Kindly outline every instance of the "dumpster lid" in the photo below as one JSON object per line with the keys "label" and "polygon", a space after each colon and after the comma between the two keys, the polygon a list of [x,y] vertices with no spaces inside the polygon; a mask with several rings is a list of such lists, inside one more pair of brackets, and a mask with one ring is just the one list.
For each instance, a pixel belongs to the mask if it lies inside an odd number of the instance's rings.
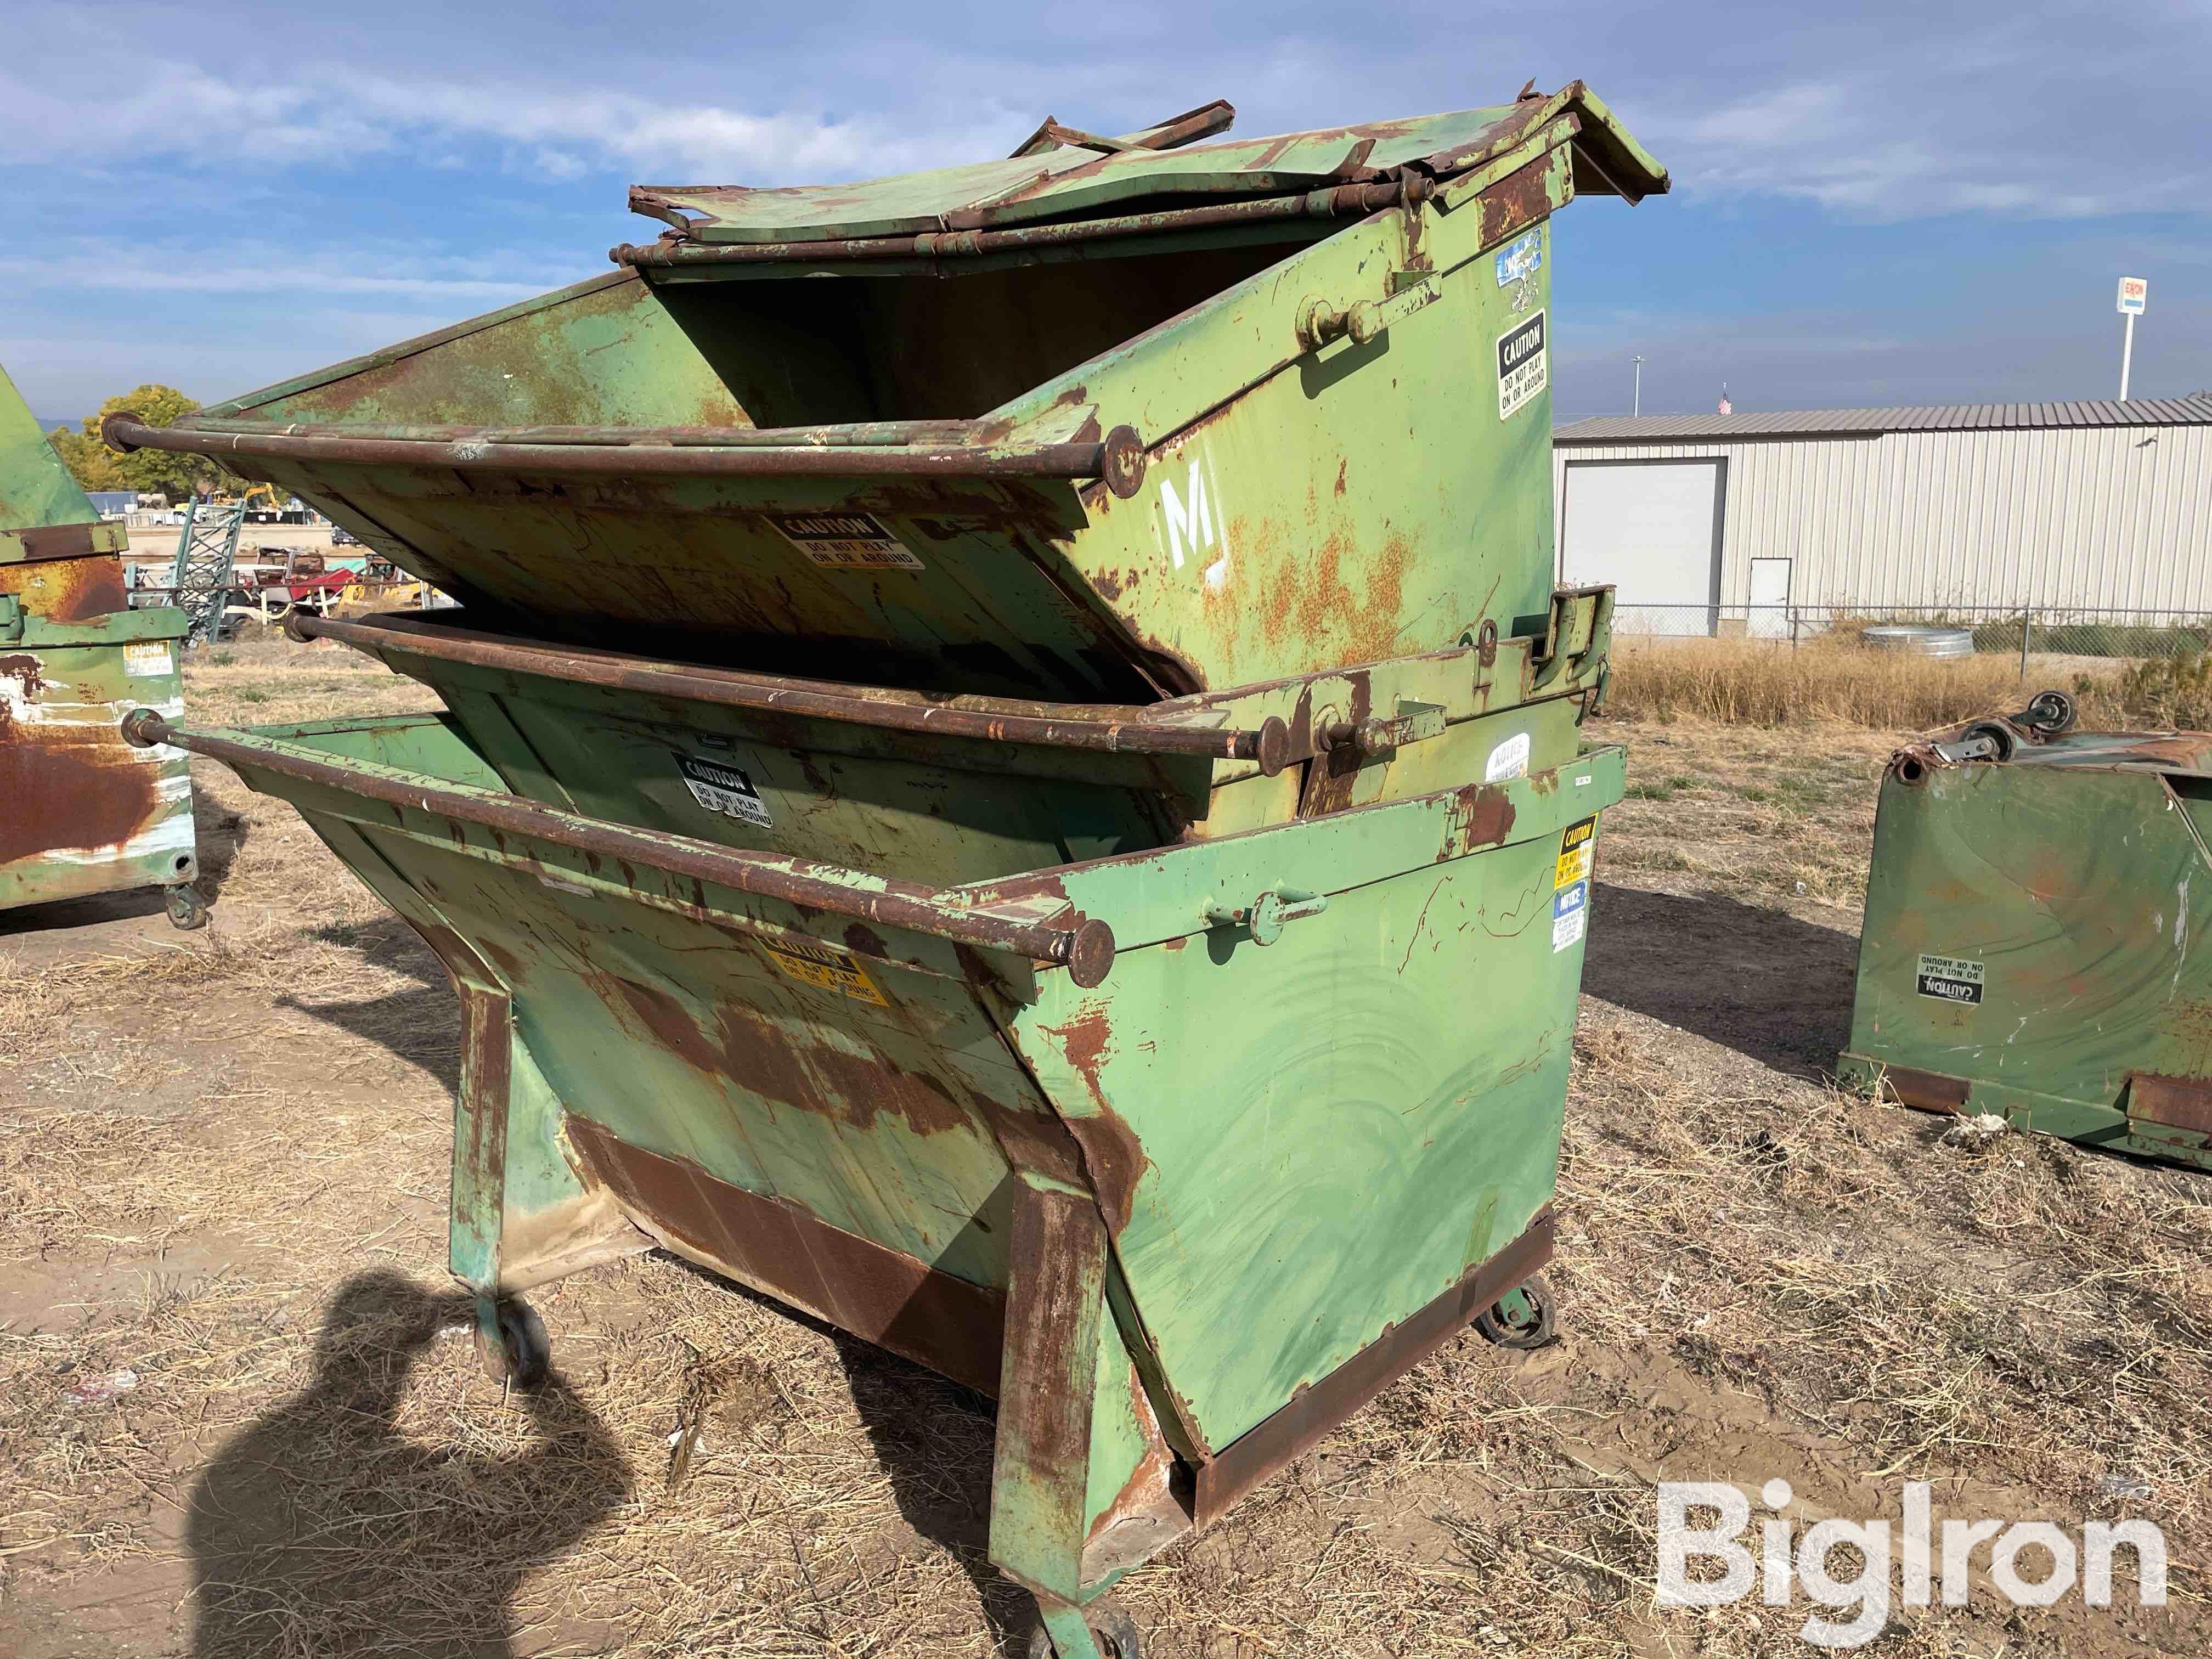
{"label": "dumpster lid", "polygon": [[84,492],[65,467],[3,369],[0,369],[0,564],[116,550],[126,538],[119,526],[103,526]]}
{"label": "dumpster lid", "polygon": [[1153,203],[1180,208],[1381,180],[1407,167],[1442,179],[1479,166],[1529,138],[1564,115],[1574,117],[1575,185],[1578,193],[1619,194],[1632,201],[1668,189],[1667,172],[1622,130],[1602,102],[1577,81],[1549,95],[1527,91],[1510,105],[1199,145],[1189,140],[1227,129],[1234,110],[1218,101],[1133,134],[1107,139],[1048,120],[1009,158],[871,180],[793,188],[640,185],[629,192],[632,210],[671,222],[682,238],[706,242],[797,242],[967,229],[1096,217]]}

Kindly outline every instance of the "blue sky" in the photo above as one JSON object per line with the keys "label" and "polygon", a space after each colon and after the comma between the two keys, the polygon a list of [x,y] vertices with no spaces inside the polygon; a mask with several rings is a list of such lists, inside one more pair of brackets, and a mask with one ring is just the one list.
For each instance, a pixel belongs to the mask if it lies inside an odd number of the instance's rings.
{"label": "blue sky", "polygon": [[1247,134],[1504,102],[1523,83],[1585,79],[1675,174],[1676,193],[1634,208],[1593,198],[1557,222],[1554,400],[1561,416],[1626,410],[1632,353],[1645,355],[1645,411],[1709,409],[1725,381],[1739,410],[2113,396],[2118,367],[2117,276],[2150,279],[2132,390],[2153,397],[2212,386],[2212,7],[2203,3],[1792,6],[1696,3],[1352,9],[1289,0],[1262,9],[1123,0],[1110,7],[435,5],[395,0],[323,18],[300,6],[9,3],[0,85],[0,357],[41,416],[74,416],[143,380],[166,380],[208,402],[605,270],[604,249],[658,231],[623,207],[630,182],[799,183],[876,175],[1006,153],[1045,115],[1115,132],[1225,95]]}

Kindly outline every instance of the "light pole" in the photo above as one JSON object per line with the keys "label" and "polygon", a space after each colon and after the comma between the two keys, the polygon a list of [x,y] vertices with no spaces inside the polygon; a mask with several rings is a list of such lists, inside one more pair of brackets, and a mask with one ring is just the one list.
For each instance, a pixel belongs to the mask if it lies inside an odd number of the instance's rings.
{"label": "light pole", "polygon": [[1634,367],[1634,386],[1632,414],[1640,416],[1640,394],[1641,370],[1645,359],[1641,354],[1633,356],[1632,361]]}

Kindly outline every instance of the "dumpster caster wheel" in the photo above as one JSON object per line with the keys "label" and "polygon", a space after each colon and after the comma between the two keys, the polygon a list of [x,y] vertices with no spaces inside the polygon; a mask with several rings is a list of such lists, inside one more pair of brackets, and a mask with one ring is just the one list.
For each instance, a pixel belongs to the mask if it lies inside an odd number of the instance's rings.
{"label": "dumpster caster wheel", "polygon": [[[1104,1659],[1142,1659],[1143,1647],[1133,1619],[1124,1609],[1099,1607],[1084,1615]],[[1029,1650],[1029,1659],[1056,1659],[1049,1632],[1041,1625],[1033,1633]]]}
{"label": "dumpster caster wheel", "polygon": [[1516,1350],[1534,1350],[1554,1340],[1554,1300],[1542,1276],[1534,1274],[1476,1317],[1476,1328],[1487,1340],[1497,1346]]}
{"label": "dumpster caster wheel", "polygon": [[517,1298],[503,1298],[492,1303],[479,1299],[476,1341],[479,1361],[486,1376],[495,1382],[509,1382],[520,1389],[532,1389],[544,1381],[550,1368],[550,1342],[541,1319],[527,1304]]}
{"label": "dumpster caster wheel", "polygon": [[2050,736],[2057,736],[2073,728],[2078,716],[2075,699],[2064,691],[2048,690],[2038,693],[2030,702],[2024,714],[2024,723],[2033,726]]}
{"label": "dumpster caster wheel", "polygon": [[191,932],[205,927],[210,918],[209,906],[192,886],[185,884],[166,888],[164,893],[167,913],[174,927]]}

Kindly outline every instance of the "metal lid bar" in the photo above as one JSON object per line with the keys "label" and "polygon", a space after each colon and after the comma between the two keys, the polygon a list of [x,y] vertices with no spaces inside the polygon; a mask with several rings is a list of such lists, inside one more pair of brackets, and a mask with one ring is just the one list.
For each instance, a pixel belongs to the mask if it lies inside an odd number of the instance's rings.
{"label": "metal lid bar", "polygon": [[102,421],[102,440],[125,453],[142,448],[221,457],[253,457],[299,462],[412,466],[477,471],[751,477],[1029,477],[1103,480],[1118,497],[1129,498],[1141,487],[1146,461],[1144,444],[1132,427],[1117,426],[1098,442],[1020,444],[747,447],[692,447],[626,441],[630,428],[609,428],[599,439],[572,443],[508,442],[494,440],[368,439],[351,436],[349,428],[297,428],[288,434],[149,426],[129,411],[117,411]]}
{"label": "metal lid bar", "polygon": [[176,726],[151,708],[139,708],[120,723],[125,740],[140,748],[165,744],[204,755],[241,770],[260,769],[353,795],[658,871],[798,906],[1066,966],[1078,986],[1101,984],[1115,953],[1111,927],[1104,921],[1073,913],[1070,927],[1022,921],[971,909],[960,892],[783,855],[728,848],[692,837],[638,830],[560,811],[514,794],[448,786],[359,762],[343,765],[278,739]]}
{"label": "metal lid bar", "polygon": [[[643,245],[620,244],[609,251],[615,264],[641,268],[772,262],[967,257],[991,252],[1267,222],[1362,216],[1394,205],[1401,199],[1401,184],[1395,179],[1381,183],[1348,184],[1296,195],[1091,220],[991,230],[934,232],[891,236],[758,243],[708,243],[674,239]],[[1434,188],[1431,181],[1419,178],[1416,190]]]}
{"label": "metal lid bar", "polygon": [[739,708],[990,742],[1113,753],[1255,761],[1263,775],[1275,776],[1291,758],[1289,731],[1283,720],[1270,715],[1255,728],[1206,727],[1144,721],[1123,708],[968,697],[951,704],[913,693],[868,695],[838,683],[690,666],[603,651],[538,644],[478,632],[436,627],[413,617],[344,622],[294,610],[286,619],[285,629],[295,640],[330,639],[372,654],[409,653],[444,661]]}
{"label": "metal lid bar", "polygon": [[437,443],[475,442],[501,444],[666,446],[706,447],[817,447],[840,446],[896,446],[988,445],[995,430],[986,422],[953,420],[864,422],[795,428],[563,426],[498,427],[452,423],[347,422],[341,423],[188,416],[167,429],[225,434],[314,437],[326,435],[383,441]]}

